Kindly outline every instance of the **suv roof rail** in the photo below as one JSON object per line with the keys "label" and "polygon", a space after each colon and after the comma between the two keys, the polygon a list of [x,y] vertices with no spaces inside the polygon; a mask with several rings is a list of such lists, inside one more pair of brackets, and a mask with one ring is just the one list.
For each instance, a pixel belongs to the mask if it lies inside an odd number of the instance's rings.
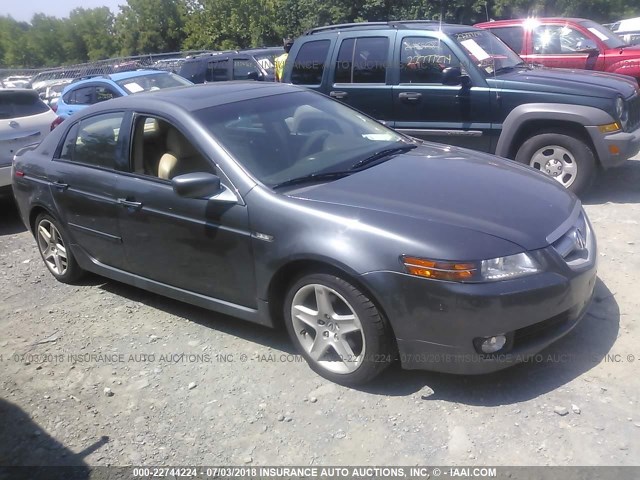
{"label": "suv roof rail", "polygon": [[389,26],[395,28],[409,24],[437,24],[442,23],[438,20],[403,20],[399,21],[384,21],[366,22],[348,23],[324,26],[313,28],[305,32],[303,35],[311,35],[317,33],[334,30],[340,30],[352,28],[373,27]]}
{"label": "suv roof rail", "polygon": [[88,74],[86,75],[85,75],[73,78],[71,82],[69,83],[75,83],[79,81],[84,80],[95,78],[109,78],[109,74]]}

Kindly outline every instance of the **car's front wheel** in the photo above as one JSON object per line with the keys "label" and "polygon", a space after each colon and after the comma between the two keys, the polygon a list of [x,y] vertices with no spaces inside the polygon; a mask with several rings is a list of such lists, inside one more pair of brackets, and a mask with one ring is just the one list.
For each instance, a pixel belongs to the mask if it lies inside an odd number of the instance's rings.
{"label": "car's front wheel", "polygon": [[47,268],[56,279],[64,283],[70,283],[78,279],[83,273],[69,247],[69,244],[58,223],[53,217],[47,214],[40,214],[36,220],[36,225],[35,234],[40,253]]}
{"label": "car's front wheel", "polygon": [[284,304],[286,325],[293,342],[315,372],[332,381],[346,385],[354,385],[363,383],[372,379],[385,369],[393,360],[391,334],[390,330],[380,312],[367,296],[350,283],[339,277],[329,274],[320,273],[306,275],[298,279],[290,288],[286,296]]}
{"label": "car's front wheel", "polygon": [[522,144],[517,153],[515,160],[528,165],[546,174],[557,181],[566,188],[578,194],[586,190],[592,182],[596,172],[596,159],[591,149],[582,139],[564,134],[548,133],[542,133],[531,137]]}

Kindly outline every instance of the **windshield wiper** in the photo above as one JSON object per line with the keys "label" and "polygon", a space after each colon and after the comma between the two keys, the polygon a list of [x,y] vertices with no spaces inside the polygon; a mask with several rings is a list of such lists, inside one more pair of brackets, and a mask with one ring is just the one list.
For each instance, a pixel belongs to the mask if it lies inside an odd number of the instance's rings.
{"label": "windshield wiper", "polygon": [[354,172],[347,171],[332,171],[334,172],[315,173],[294,178],[287,180],[272,186],[273,189],[277,189],[283,187],[307,183],[321,182],[325,181],[334,180],[344,177]]}
{"label": "windshield wiper", "polygon": [[393,155],[406,152],[418,147],[415,145],[404,145],[406,146],[388,148],[378,151],[367,157],[359,161],[352,165],[349,169],[351,171],[359,169],[365,166],[374,162]]}
{"label": "windshield wiper", "polygon": [[519,68],[527,68],[527,64],[523,61],[511,66],[504,66],[497,69],[496,69],[494,73],[496,74],[505,72],[509,72]]}

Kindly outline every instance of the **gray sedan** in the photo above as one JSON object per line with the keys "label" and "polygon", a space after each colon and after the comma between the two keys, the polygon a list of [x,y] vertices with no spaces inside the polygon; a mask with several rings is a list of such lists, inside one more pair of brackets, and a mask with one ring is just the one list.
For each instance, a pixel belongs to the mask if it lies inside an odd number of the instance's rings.
{"label": "gray sedan", "polygon": [[74,282],[84,270],[268,327],[284,323],[295,345],[318,374],[346,385],[369,381],[395,360],[407,368],[463,373],[486,373],[527,359],[575,327],[588,308],[596,278],[596,240],[579,200],[554,181],[529,168],[490,155],[419,141],[399,134],[364,115],[322,95],[287,85],[238,82],[163,90],[100,103],[67,120],[37,147],[23,150],[15,157],[12,174],[14,191],[23,221],[33,233],[47,269],[61,282]]}

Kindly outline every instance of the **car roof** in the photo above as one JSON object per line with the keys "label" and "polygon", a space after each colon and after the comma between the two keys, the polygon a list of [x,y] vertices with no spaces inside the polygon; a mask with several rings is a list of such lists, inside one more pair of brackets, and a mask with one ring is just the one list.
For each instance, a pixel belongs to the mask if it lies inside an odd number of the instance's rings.
{"label": "car roof", "polygon": [[162,74],[168,74],[170,73],[162,70],[149,69],[147,70],[135,70],[116,73],[101,75],[100,74],[71,83],[68,87],[69,90],[77,88],[77,86],[98,81],[111,83],[131,78],[134,78],[147,75]]}
{"label": "car roof", "polygon": [[188,111],[194,111],[206,108],[257,98],[295,92],[309,92],[309,90],[301,87],[273,82],[237,81],[228,81],[184,86],[157,90],[124,97],[115,98],[89,107],[86,111],[93,111],[117,108],[138,109],[151,108],[165,110],[167,106]]}

